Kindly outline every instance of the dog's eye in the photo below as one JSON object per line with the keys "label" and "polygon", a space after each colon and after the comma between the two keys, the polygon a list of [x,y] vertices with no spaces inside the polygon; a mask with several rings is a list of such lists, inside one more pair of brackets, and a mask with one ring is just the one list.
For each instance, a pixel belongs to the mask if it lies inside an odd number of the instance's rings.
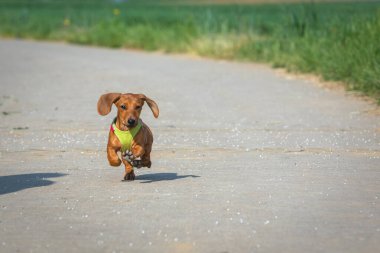
{"label": "dog's eye", "polygon": [[124,110],[126,110],[126,106],[125,105],[121,105],[121,108]]}
{"label": "dog's eye", "polygon": [[135,109],[138,110],[142,107],[140,106],[136,106]]}

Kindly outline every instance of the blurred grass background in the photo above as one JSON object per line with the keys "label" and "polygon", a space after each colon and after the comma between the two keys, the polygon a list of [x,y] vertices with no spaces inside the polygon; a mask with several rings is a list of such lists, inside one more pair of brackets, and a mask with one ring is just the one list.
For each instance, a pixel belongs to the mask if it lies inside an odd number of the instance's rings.
{"label": "blurred grass background", "polygon": [[275,67],[283,67],[291,71],[319,74],[326,80],[343,81],[349,90],[357,90],[376,99],[380,103],[380,1],[362,2],[319,3],[311,2],[304,3],[252,4],[206,4],[197,4],[196,0],[183,2],[164,0],[160,1],[86,0],[79,1],[69,0],[0,0],[0,36],[6,37],[26,38],[67,41],[73,43],[115,47],[136,48],[146,50],[161,50],[167,52],[177,52],[192,53],[204,56],[227,59],[245,60],[270,63]]}

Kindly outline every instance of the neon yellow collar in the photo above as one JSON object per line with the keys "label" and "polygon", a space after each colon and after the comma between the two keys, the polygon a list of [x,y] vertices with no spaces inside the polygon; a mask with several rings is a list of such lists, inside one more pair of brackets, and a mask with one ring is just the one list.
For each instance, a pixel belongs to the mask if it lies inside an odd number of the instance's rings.
{"label": "neon yellow collar", "polygon": [[140,130],[142,126],[141,122],[139,119],[137,126],[134,127],[134,128],[124,131],[121,130],[116,127],[116,117],[111,125],[111,129],[109,130],[113,131],[119,140],[121,144],[121,152],[124,153],[125,153],[126,150],[131,150],[132,144],[132,142],[134,138]]}

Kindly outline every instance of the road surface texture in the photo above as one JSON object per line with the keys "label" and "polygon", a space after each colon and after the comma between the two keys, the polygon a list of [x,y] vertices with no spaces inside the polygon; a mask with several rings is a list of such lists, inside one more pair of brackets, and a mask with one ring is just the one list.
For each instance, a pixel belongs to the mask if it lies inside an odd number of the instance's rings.
{"label": "road surface texture", "polygon": [[[380,252],[380,117],[372,113],[374,106],[340,92],[324,90],[303,80],[285,78],[265,66],[149,53],[58,44],[6,40],[0,42],[1,127],[0,132],[0,252],[298,252]],[[97,115],[96,104],[100,94],[113,91],[143,93],[155,100],[161,109],[160,117],[155,120],[148,106],[144,107],[142,117],[154,132],[153,168],[137,170],[136,181],[122,183],[123,167],[110,167],[106,158],[106,145],[110,123],[115,115],[115,108],[105,117]]]}

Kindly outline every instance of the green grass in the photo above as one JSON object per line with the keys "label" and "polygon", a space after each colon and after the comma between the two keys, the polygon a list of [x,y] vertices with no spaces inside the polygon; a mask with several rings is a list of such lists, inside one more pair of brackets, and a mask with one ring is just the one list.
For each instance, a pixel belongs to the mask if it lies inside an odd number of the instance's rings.
{"label": "green grass", "polygon": [[380,2],[356,3],[282,4],[260,5],[236,5],[188,6],[160,5],[147,2],[135,1],[119,4],[108,1],[55,1],[51,0],[5,1],[0,0],[0,35],[7,37],[62,40],[74,43],[114,47],[137,48],[147,50],[161,50],[167,52],[188,52],[210,57],[265,62],[293,71],[319,74],[327,80],[343,81],[349,90],[357,90],[380,101]]}

